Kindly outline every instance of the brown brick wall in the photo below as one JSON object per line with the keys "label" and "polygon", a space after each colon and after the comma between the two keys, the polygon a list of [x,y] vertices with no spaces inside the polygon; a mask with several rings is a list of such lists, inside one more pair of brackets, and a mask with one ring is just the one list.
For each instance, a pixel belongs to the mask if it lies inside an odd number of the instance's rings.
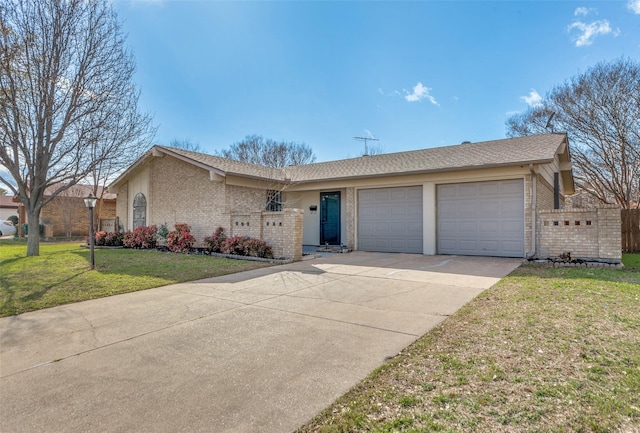
{"label": "brown brick wall", "polygon": [[191,232],[198,242],[202,241],[205,236],[211,235],[216,228],[221,225],[222,221],[221,217],[225,207],[224,192],[225,187],[224,183],[210,180],[208,171],[201,169],[172,157],[167,156],[159,158],[155,158],[151,161],[149,192],[147,199],[147,225],[158,225],[167,224],[169,231],[173,230],[176,223],[185,223],[191,226]]}
{"label": "brown brick wall", "polygon": [[[89,229],[89,212],[84,203],[84,197],[77,197],[57,196],[44,206],[41,211],[40,222],[46,226],[46,237],[52,237],[59,238],[84,236],[88,235]],[[116,212],[116,205],[115,200],[104,201],[100,209],[100,214],[94,209],[95,225],[95,229],[99,229],[98,218],[110,218],[115,216]]]}
{"label": "brown brick wall", "polygon": [[[263,210],[266,202],[266,192],[258,186],[254,188],[230,185],[226,185],[224,181],[211,181],[209,172],[170,156],[152,158],[150,165],[150,179],[147,200],[147,225],[157,225],[166,224],[171,231],[176,223],[185,223],[191,226],[191,231],[198,243],[211,234],[219,227],[223,227],[227,233],[231,232],[230,212],[250,213]],[[123,185],[118,192],[117,212],[121,222],[125,227],[129,227],[127,220],[130,210],[132,197],[127,197],[127,186]]]}
{"label": "brown brick wall", "polygon": [[572,257],[616,262],[620,261],[622,256],[621,245],[621,233],[620,210],[614,207],[605,207],[596,209],[544,210],[539,210],[538,239],[538,254],[539,258],[556,257],[563,253],[570,252]]}
{"label": "brown brick wall", "polygon": [[231,236],[247,236],[265,241],[273,250],[274,257],[298,260],[302,258],[303,221],[304,211],[300,209],[284,209],[283,211],[275,212],[262,211],[256,212],[230,212],[227,216],[229,223],[228,228],[224,230]]}
{"label": "brown brick wall", "polygon": [[554,195],[553,186],[548,183],[542,176],[537,176],[537,195],[536,193],[537,207],[539,209],[550,210],[554,209]]}

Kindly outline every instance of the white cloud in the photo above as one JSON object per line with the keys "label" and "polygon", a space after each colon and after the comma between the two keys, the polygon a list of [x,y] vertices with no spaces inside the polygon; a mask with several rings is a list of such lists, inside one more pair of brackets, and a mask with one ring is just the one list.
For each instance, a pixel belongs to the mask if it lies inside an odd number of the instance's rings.
{"label": "white cloud", "polygon": [[587,16],[592,9],[591,9],[584,7],[579,7],[575,9],[574,14],[576,16]]}
{"label": "white cloud", "polygon": [[534,107],[542,105],[542,98],[535,89],[532,89],[528,96],[521,96],[520,99],[522,100],[529,105],[529,106]]}
{"label": "white cloud", "polygon": [[629,10],[636,14],[640,14],[640,0],[629,0],[627,6]]}
{"label": "white cloud", "polygon": [[614,36],[618,36],[619,30],[613,30],[608,20],[597,20],[590,23],[586,23],[581,21],[575,21],[568,27],[568,31],[578,30],[578,36],[574,38],[576,47],[588,46],[592,44],[594,39],[598,36],[613,33]]}
{"label": "white cloud", "polygon": [[405,89],[405,95],[404,97],[406,101],[411,102],[418,102],[426,99],[435,105],[439,105],[433,96],[430,95],[431,88],[426,87],[419,81],[413,88],[411,93]]}

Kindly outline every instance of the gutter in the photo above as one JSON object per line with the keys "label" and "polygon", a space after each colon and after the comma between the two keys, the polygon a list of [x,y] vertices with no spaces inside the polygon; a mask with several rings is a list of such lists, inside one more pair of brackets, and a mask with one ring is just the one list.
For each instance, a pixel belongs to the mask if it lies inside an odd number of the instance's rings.
{"label": "gutter", "polygon": [[530,250],[526,254],[526,258],[530,258],[536,255],[537,223],[537,217],[536,213],[537,205],[537,173],[536,175],[534,164],[530,163],[529,168],[531,175],[532,188],[531,186],[532,193],[531,206],[530,212],[531,211],[532,230]]}

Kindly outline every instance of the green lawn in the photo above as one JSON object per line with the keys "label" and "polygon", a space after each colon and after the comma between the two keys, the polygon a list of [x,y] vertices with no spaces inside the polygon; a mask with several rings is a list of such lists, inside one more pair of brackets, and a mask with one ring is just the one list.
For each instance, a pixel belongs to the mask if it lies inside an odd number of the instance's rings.
{"label": "green lawn", "polygon": [[268,266],[263,262],[224,259],[201,255],[190,255],[126,249],[95,249],[96,270],[89,270],[89,250],[78,243],[41,244],[39,257],[26,257],[26,243],[22,241],[0,240],[0,317],[13,315],[63,304],[151,288],[174,283],[200,279]]}
{"label": "green lawn", "polygon": [[[523,265],[373,373],[302,428],[297,433],[382,432],[634,432],[640,431],[640,273],[633,269],[555,268],[532,265]],[[639,257],[628,255],[624,260],[630,267]]]}
{"label": "green lawn", "polygon": [[626,268],[640,270],[640,254],[623,254],[623,258],[622,261]]}

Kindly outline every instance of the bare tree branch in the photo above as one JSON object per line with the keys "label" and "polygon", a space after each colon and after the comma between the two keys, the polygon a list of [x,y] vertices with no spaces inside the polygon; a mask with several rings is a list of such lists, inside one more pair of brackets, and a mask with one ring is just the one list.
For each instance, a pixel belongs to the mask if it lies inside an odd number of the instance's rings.
{"label": "bare tree branch", "polygon": [[552,124],[553,129],[567,132],[573,144],[572,155],[575,169],[574,174],[578,187],[604,203],[614,203],[626,209],[634,203],[640,202],[640,65],[630,60],[620,59],[610,63],[600,63],[583,73],[552,89],[544,98],[542,106],[533,108],[522,114],[515,115],[507,120],[507,136],[518,136],[550,132],[546,125],[551,113],[555,113]]}
{"label": "bare tree branch", "polygon": [[316,158],[311,147],[304,143],[288,142],[279,142],[256,135],[248,135],[243,141],[233,144],[227,149],[215,153],[219,156],[250,163],[257,164],[269,167],[280,168],[293,165],[300,165],[314,162]]}
{"label": "bare tree branch", "polygon": [[[133,84],[134,58],[124,47],[125,40],[113,9],[107,0],[0,0],[0,150],[0,161],[14,181],[0,176],[1,181],[25,204],[29,222],[28,255],[39,255],[38,227],[41,208],[54,197],[82,180],[93,181],[94,191],[136,159],[148,144],[154,132],[150,116],[137,113],[139,93]],[[45,197],[44,191],[52,186],[53,191]]]}

